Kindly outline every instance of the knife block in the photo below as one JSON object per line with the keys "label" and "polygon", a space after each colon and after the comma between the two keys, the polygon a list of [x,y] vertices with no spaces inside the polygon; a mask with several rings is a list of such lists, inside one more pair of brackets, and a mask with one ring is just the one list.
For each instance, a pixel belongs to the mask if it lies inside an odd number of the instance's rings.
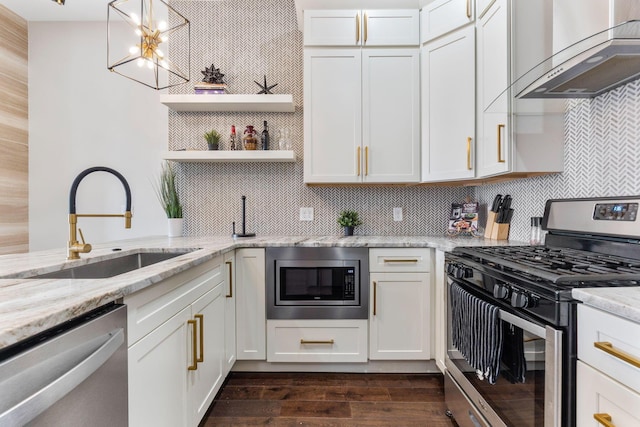
{"label": "knife block", "polygon": [[497,240],[506,240],[508,237],[510,224],[506,223],[497,223],[497,213],[489,210],[487,218],[487,224],[486,224],[484,237],[487,238]]}
{"label": "knife block", "polygon": [[496,224],[497,213],[489,210],[486,224],[484,237],[487,238],[491,238],[493,229]]}

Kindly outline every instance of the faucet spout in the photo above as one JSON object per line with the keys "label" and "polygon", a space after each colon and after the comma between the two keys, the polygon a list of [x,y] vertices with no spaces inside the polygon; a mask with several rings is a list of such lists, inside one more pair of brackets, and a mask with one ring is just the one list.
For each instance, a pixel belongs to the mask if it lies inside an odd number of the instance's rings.
{"label": "faucet spout", "polygon": [[[70,228],[69,232],[68,259],[79,259],[79,253],[87,253],[91,251],[91,245],[84,242],[84,238],[80,229],[80,234],[82,239],[82,243],[78,242],[76,226],[78,217],[125,217],[125,228],[131,228],[131,193],[129,185],[123,175],[111,168],[100,166],[89,168],[81,172],[74,180],[70,189],[69,202],[69,222]],[[76,196],[78,187],[81,181],[88,175],[94,172],[109,172],[121,181],[126,194],[126,210],[124,214],[77,214],[76,209]]]}

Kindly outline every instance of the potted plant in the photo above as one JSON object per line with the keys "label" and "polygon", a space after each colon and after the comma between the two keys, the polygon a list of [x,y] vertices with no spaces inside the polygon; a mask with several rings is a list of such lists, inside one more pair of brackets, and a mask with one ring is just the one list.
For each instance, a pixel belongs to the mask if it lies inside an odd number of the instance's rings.
{"label": "potted plant", "polygon": [[156,191],[158,198],[168,218],[168,237],[181,236],[183,232],[183,213],[182,208],[177,191],[175,180],[176,176],[175,172],[169,163],[164,162]]}
{"label": "potted plant", "polygon": [[349,236],[353,235],[354,227],[362,224],[362,222],[359,218],[357,211],[347,210],[343,210],[338,217],[337,221],[340,226],[344,227],[344,232],[345,236]]}
{"label": "potted plant", "polygon": [[219,146],[219,141],[221,136],[216,130],[212,130],[206,133],[205,132],[204,137],[207,142],[209,151],[210,150],[218,150]]}

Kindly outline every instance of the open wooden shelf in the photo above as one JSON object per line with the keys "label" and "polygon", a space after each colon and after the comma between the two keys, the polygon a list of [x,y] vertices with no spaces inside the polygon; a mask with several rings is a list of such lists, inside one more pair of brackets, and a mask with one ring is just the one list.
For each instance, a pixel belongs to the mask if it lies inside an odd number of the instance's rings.
{"label": "open wooden shelf", "polygon": [[292,94],[216,94],[212,95],[194,94],[160,94],[160,102],[175,111],[194,112],[294,112],[295,108],[293,102]]}
{"label": "open wooden shelf", "polygon": [[181,162],[276,162],[295,162],[296,158],[294,151],[284,150],[245,150],[241,151],[219,150],[197,151],[167,151],[163,152],[163,159]]}

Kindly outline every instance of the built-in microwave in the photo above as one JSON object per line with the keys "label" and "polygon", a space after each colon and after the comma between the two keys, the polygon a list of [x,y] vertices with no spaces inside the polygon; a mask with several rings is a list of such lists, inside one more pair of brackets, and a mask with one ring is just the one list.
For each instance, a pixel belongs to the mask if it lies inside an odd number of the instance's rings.
{"label": "built-in microwave", "polygon": [[350,319],[367,318],[368,312],[368,249],[361,248],[312,247],[308,248],[292,247],[282,247],[278,248],[267,248],[266,253],[267,290],[267,317],[271,319]]}

